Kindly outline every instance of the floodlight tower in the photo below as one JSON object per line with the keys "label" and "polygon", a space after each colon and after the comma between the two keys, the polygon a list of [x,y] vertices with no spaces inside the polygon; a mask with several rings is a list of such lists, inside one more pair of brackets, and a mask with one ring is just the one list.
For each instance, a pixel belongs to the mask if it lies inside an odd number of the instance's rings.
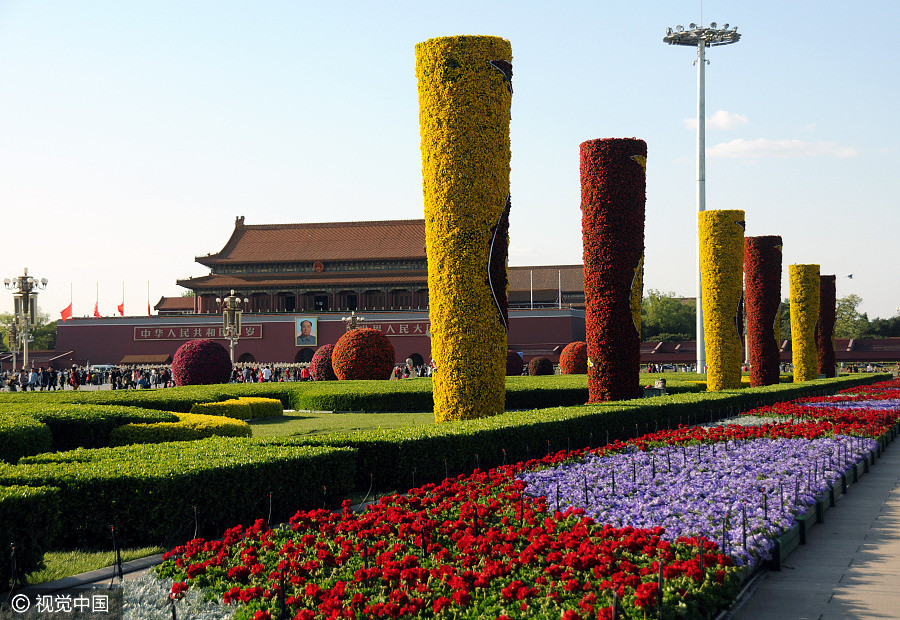
{"label": "floodlight tower", "polygon": [[[708,28],[691,23],[687,31],[679,24],[675,30],[667,28],[663,41],[671,45],[691,46],[697,48],[698,57],[695,63],[698,67],[697,125],[697,207],[698,213],[704,211],[706,206],[705,187],[705,66],[708,62],[705,57],[705,47],[731,44],[739,41],[741,36],[737,31],[737,27],[730,28],[727,22],[720,30],[715,22],[711,22]],[[705,371],[705,349],[703,320],[702,287],[700,269],[700,243],[698,234],[697,243],[697,274],[696,323],[697,373]]]}

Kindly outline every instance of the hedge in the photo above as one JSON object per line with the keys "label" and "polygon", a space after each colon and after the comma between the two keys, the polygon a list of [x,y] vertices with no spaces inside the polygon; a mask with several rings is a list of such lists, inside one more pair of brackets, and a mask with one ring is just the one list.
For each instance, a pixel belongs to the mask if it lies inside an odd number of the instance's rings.
{"label": "hedge", "polygon": [[0,461],[13,463],[23,456],[38,454],[51,450],[53,441],[52,433],[46,425],[27,415],[4,412],[0,412]]}
{"label": "hedge", "polygon": [[194,537],[194,506],[200,523],[199,535],[218,535],[227,527],[267,517],[271,493],[273,522],[286,521],[296,510],[338,505],[351,489],[356,458],[353,450],[337,449],[325,446],[277,445],[250,439],[217,437],[198,441],[146,444],[41,455],[23,459],[18,465],[0,464],[0,486],[58,486],[63,528],[53,543],[65,547],[108,548],[110,525],[115,525],[123,546],[174,544]]}
{"label": "hedge", "polygon": [[45,551],[50,550],[51,542],[60,522],[59,490],[51,487],[9,486],[0,488],[0,547],[3,551],[0,563],[0,591],[6,591],[11,585],[10,545],[15,544],[16,574],[20,579],[25,575],[43,567],[43,558]]}
{"label": "hedge", "polygon": [[256,397],[241,397],[213,403],[194,403],[190,413],[214,416],[223,416],[243,420],[281,416],[284,412],[284,407],[279,399]]}
{"label": "hedge", "polygon": [[155,443],[197,440],[215,436],[226,437],[252,437],[252,430],[246,422],[220,416],[185,413],[176,413],[177,422],[164,422],[152,424],[127,424],[112,430],[109,445],[116,446],[144,443]]}

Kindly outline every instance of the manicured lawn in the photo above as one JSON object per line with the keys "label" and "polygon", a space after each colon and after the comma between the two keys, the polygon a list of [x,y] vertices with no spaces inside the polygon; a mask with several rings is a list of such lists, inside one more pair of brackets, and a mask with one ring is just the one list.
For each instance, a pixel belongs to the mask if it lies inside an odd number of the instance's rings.
{"label": "manicured lawn", "polygon": [[[103,552],[90,552],[77,550],[59,551],[45,553],[44,560],[46,567],[42,570],[29,574],[27,578],[29,584],[33,585],[47,582],[111,566],[115,563],[115,555],[113,551]],[[160,547],[144,547],[146,548],[125,549],[121,550],[121,558],[124,562],[164,552],[168,549]]]}
{"label": "manicured lawn", "polygon": [[282,417],[253,420],[249,421],[254,437],[265,437],[294,435],[303,436],[323,435],[339,432],[348,432],[362,430],[393,429],[414,426],[422,426],[434,423],[434,414],[430,412],[398,413],[369,413],[347,412],[341,413],[319,412],[287,412]]}

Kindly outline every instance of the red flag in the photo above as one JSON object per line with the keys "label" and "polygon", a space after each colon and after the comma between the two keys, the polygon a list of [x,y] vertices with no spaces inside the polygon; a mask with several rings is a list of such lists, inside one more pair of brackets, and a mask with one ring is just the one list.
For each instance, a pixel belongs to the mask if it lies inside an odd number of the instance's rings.
{"label": "red flag", "polygon": [[151,307],[149,301],[148,302],[148,317],[152,316],[151,315]]}
{"label": "red flag", "polygon": [[72,303],[71,303],[60,312],[62,321],[65,321],[72,318]]}
{"label": "red flag", "polygon": [[123,303],[117,306],[117,309],[120,315],[120,316],[124,316],[124,301]]}
{"label": "red flag", "polygon": [[101,314],[99,312],[98,306],[98,302],[95,302],[95,306],[93,315],[95,316],[93,317],[101,318]]}

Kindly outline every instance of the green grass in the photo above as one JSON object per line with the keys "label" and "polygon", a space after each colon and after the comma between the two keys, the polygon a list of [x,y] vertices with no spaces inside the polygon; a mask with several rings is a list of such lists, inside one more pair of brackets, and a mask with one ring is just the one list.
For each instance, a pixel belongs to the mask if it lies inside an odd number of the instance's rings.
{"label": "green grass", "polygon": [[319,412],[287,412],[281,417],[259,419],[248,421],[254,437],[268,437],[293,435],[304,436],[325,435],[333,433],[362,430],[393,429],[434,424],[434,414],[430,412],[398,413],[367,413],[349,412],[341,413]]}
{"label": "green grass", "polygon": [[[53,581],[78,574],[112,566],[115,562],[115,555],[113,551],[103,552],[93,552],[78,550],[58,551],[45,553],[44,558],[45,568],[30,574],[27,577],[28,583],[32,585]],[[161,547],[144,547],[146,548],[125,549],[121,550],[121,557],[124,562],[160,553],[168,550]]]}

